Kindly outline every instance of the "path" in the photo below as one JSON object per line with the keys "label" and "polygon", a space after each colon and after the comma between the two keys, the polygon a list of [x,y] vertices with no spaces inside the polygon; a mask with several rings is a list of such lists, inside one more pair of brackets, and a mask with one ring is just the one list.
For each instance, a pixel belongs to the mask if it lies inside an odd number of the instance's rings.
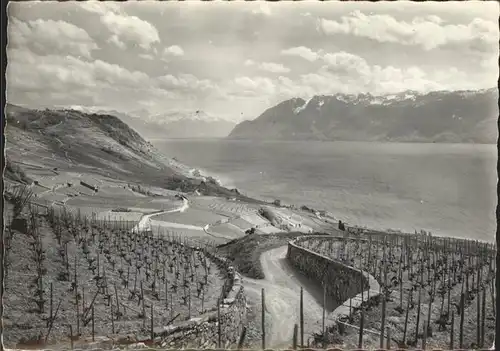
{"label": "path", "polygon": [[[246,296],[257,303],[261,302],[261,288],[265,289],[266,314],[271,317],[271,327],[266,336],[266,348],[286,348],[292,345],[294,323],[300,324],[300,286],[304,287],[304,344],[307,344],[307,338],[314,332],[320,332],[321,328],[323,308],[321,303],[322,299],[322,289],[315,283],[298,272],[289,265],[286,259],[287,245],[264,252],[261,257],[261,264],[266,278],[261,280],[243,278]],[[327,306],[327,315],[332,311],[334,306]],[[300,344],[300,328],[298,341]]]}
{"label": "path", "polygon": [[138,224],[133,227],[132,230],[134,232],[138,232],[148,230],[152,229],[151,228],[150,221],[151,217],[167,213],[182,212],[183,212],[189,208],[189,203],[187,199],[183,199],[183,204],[181,207],[171,210],[146,214],[142,217]]}

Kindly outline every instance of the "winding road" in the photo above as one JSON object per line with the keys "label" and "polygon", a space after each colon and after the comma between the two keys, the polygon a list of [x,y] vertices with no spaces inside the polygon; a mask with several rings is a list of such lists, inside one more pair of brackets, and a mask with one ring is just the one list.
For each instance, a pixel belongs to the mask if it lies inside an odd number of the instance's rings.
{"label": "winding road", "polygon": [[[298,272],[288,264],[286,259],[287,245],[264,252],[260,258],[265,278],[260,280],[243,277],[243,283],[248,299],[255,304],[261,304],[261,289],[265,289],[266,318],[270,318],[270,326],[266,333],[266,347],[273,348],[288,348],[292,343],[294,324],[300,324],[300,287],[304,288],[303,298],[304,316],[304,344],[307,344],[307,338],[314,332],[321,332],[323,310],[322,303],[323,295],[321,287],[316,283]],[[189,208],[189,201],[184,198],[182,207],[172,210],[154,213],[144,215],[139,222],[132,230],[136,231],[149,230],[151,217],[165,213],[184,212]],[[192,226],[176,223],[166,223],[170,226],[188,229]],[[326,311],[328,315],[336,306],[327,305]],[[299,343],[300,341],[300,328],[299,330]]]}
{"label": "winding road", "polygon": [[[303,296],[304,316],[304,344],[307,344],[307,339],[312,333],[321,331],[323,310],[322,303],[322,290],[320,286],[297,271],[289,265],[286,259],[287,245],[264,252],[261,257],[261,262],[266,279],[258,280],[243,277],[243,283],[248,299],[257,304],[261,304],[261,289],[264,288],[265,292],[266,318],[271,317],[270,330],[266,330],[266,348],[288,348],[292,344],[294,324],[298,324],[300,328],[300,288],[304,288]],[[327,315],[335,308],[328,302],[326,310]],[[300,329],[298,342],[300,343]]]}
{"label": "winding road", "polygon": [[141,218],[137,225],[135,225],[132,229],[133,232],[137,232],[141,231],[150,230],[151,228],[150,219],[154,216],[164,214],[166,213],[183,212],[189,208],[189,204],[188,200],[184,198],[183,200],[183,204],[181,207],[171,210],[146,214]]}

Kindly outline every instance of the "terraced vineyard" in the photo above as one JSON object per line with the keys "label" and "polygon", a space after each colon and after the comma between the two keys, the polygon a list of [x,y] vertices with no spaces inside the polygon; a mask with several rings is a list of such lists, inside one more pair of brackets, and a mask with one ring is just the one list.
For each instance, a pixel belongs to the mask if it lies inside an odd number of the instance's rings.
{"label": "terraced vineyard", "polygon": [[224,281],[222,272],[210,258],[208,246],[195,248],[188,247],[180,238],[166,234],[160,237],[149,232],[138,232],[133,229],[135,222],[107,222],[67,211],[50,209],[44,214],[38,213],[35,207],[29,205],[30,191],[25,190],[10,195],[6,213],[6,271],[4,303],[4,342],[7,347],[43,346],[44,344],[95,335],[124,335],[132,332],[148,335],[152,326],[164,326],[176,321],[181,321],[215,308],[217,299],[221,296]]}
{"label": "terraced vineyard", "polygon": [[496,270],[494,252],[491,245],[470,241],[461,241],[449,238],[438,238],[426,235],[366,235],[362,238],[310,239],[303,241],[301,245],[316,252],[372,274],[381,284],[382,294],[386,296],[386,302],[382,298],[373,300],[346,320],[341,330],[346,347],[359,347],[359,332],[362,311],[364,322],[363,327],[365,331],[363,346],[379,347],[380,332],[384,330],[383,334],[400,347],[419,347],[422,342],[431,348],[471,348],[492,345],[495,331],[495,274]]}

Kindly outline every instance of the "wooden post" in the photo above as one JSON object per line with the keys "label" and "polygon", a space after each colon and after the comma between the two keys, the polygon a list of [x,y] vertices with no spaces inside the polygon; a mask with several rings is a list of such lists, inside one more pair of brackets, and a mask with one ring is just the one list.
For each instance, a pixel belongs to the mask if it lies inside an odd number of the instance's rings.
{"label": "wooden post", "polygon": [[[479,290],[480,289],[478,289],[477,292],[476,298],[477,304],[477,329],[476,342],[478,348],[481,342],[481,296]],[[479,279],[478,280],[477,285],[478,287],[479,288]]]}
{"label": "wooden post", "polygon": [[482,348],[484,347],[485,335],[485,316],[486,296],[486,286],[485,286],[482,291],[482,297],[481,316],[481,341],[479,346]]}
{"label": "wooden post", "polygon": [[420,319],[421,307],[421,288],[419,288],[418,304],[417,309],[417,316],[415,334],[415,345],[417,344],[418,340],[419,323]]}
{"label": "wooden post", "polygon": [[301,286],[300,295],[300,347],[303,348],[304,346],[304,324],[303,305],[303,289]]}
{"label": "wooden post", "polygon": [[95,340],[95,327],[94,310],[94,306],[92,303],[91,312],[91,316],[92,338],[93,343]]}
{"label": "wooden post", "polygon": [[433,296],[430,296],[428,308],[427,322],[426,327],[427,325],[426,329],[427,328],[432,325],[431,324],[432,307],[432,302]]}
{"label": "wooden post", "polygon": [[151,342],[154,343],[154,315],[153,306],[153,302],[151,302],[150,317],[151,321],[150,322],[150,332]]}
{"label": "wooden post", "polygon": [[188,318],[191,319],[191,290],[189,285],[188,294],[189,294],[188,297]]}
{"label": "wooden post", "polygon": [[262,334],[262,349],[265,350],[266,341],[265,322],[265,293],[264,288],[262,288],[261,293],[261,314]]}
{"label": "wooden post", "polygon": [[459,348],[462,349],[463,349],[463,328],[465,313],[464,309],[465,307],[465,297],[464,293],[461,294],[460,305],[460,320],[459,339]]}
{"label": "wooden post", "polygon": [[50,320],[52,320],[53,316],[53,284],[51,281],[50,286]]}
{"label": "wooden post", "polygon": [[70,346],[72,351],[74,347],[73,333],[73,329],[71,324],[69,325],[70,333]]}
{"label": "wooden post", "polygon": [[112,296],[110,299],[110,309],[111,313],[110,313],[112,328],[112,333],[114,336],[115,332],[114,320],[113,309],[113,305]]}
{"label": "wooden post", "polygon": [[426,348],[427,331],[427,327],[428,327],[427,323],[425,320],[423,328],[424,327],[422,343],[422,350],[425,350]]}
{"label": "wooden post", "polygon": [[146,324],[146,317],[145,304],[144,295],[142,279],[140,283],[141,298],[142,306],[143,323],[143,327],[145,330]]}
{"label": "wooden post", "polygon": [[391,337],[390,328],[388,327],[386,327],[386,350],[390,350],[391,344],[390,346],[391,341]]}
{"label": "wooden post", "polygon": [[238,344],[238,348],[236,349],[241,350],[243,348],[243,344],[246,336],[246,327],[243,327]]}
{"label": "wooden post", "polygon": [[363,349],[363,338],[364,320],[364,311],[363,309],[361,310],[360,323],[359,335],[358,344],[358,349]]}
{"label": "wooden post", "polygon": [[218,343],[217,343],[219,350],[222,346],[222,337],[221,318],[221,313],[220,308],[221,300],[220,297],[217,301],[217,311],[218,329]]}
{"label": "wooden post", "polygon": [[120,303],[118,297],[116,285],[116,282],[114,285],[115,296],[116,302],[117,315],[119,315],[120,308],[119,307]]}
{"label": "wooden post", "polygon": [[293,334],[293,346],[292,346],[295,351],[297,349],[298,337],[298,324],[296,324],[294,325]]}
{"label": "wooden post", "polygon": [[[403,340],[402,340],[405,345],[406,343],[406,338],[408,322],[409,312],[410,299],[408,297],[408,300],[406,310],[405,320],[403,336]],[[410,293],[409,294],[410,296]]]}
{"label": "wooden post", "polygon": [[385,324],[386,304],[386,296],[385,289],[386,289],[384,286],[383,291],[384,289],[382,296],[381,294],[382,300],[382,314],[380,339],[380,349],[383,349],[384,345],[384,336]]}
{"label": "wooden post", "polygon": [[450,334],[450,344],[449,349],[452,350],[454,349],[454,331],[455,313],[456,312],[452,311],[451,319]]}
{"label": "wooden post", "polygon": [[322,326],[322,331],[323,337],[325,334],[325,328],[326,310],[326,285],[324,281],[323,286],[323,301]]}

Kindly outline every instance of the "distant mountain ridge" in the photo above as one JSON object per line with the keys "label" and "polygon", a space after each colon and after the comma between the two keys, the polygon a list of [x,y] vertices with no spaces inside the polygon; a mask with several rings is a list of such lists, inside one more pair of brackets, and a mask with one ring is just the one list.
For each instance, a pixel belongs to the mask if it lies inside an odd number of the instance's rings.
{"label": "distant mountain ridge", "polygon": [[316,96],[310,99],[295,98],[284,101],[268,109],[254,120],[242,122],[233,129],[227,138],[234,139],[284,140],[322,140],[367,141],[422,142],[479,143],[496,143],[498,136],[497,124],[498,112],[498,88],[476,91],[434,92],[425,94],[409,91],[391,95],[377,96],[369,94],[349,95],[343,94]]}
{"label": "distant mountain ridge", "polygon": [[237,123],[210,115],[203,111],[169,111],[164,113],[152,115],[145,110],[139,110],[128,113],[107,109],[76,106],[70,106],[71,109],[87,113],[106,114],[116,116],[142,135],[147,138],[226,138]]}

